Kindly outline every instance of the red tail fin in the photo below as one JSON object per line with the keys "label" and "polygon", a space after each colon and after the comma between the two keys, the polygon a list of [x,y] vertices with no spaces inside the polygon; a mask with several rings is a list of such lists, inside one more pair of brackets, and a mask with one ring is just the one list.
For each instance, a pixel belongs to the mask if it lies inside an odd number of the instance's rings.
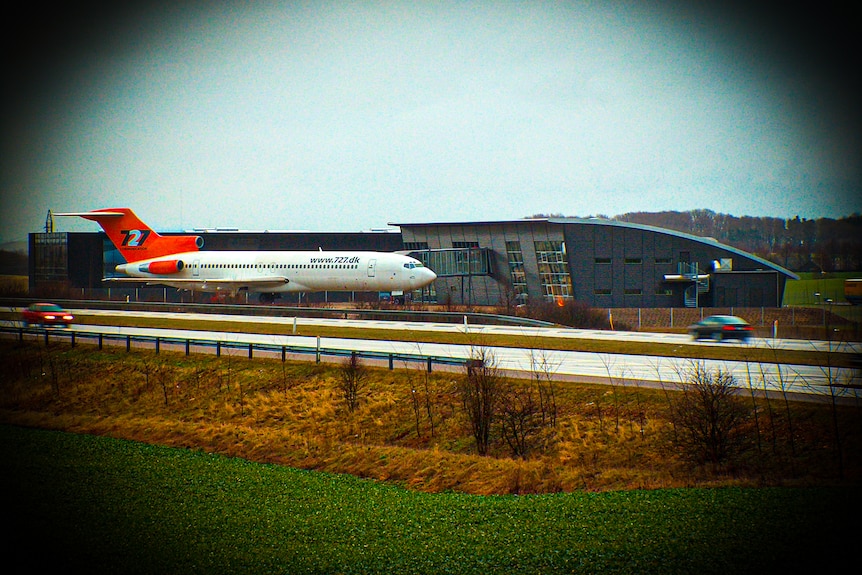
{"label": "red tail fin", "polygon": [[54,214],[56,216],[78,216],[98,223],[128,263],[178,253],[197,251],[202,246],[203,240],[198,236],[161,236],[140,220],[130,208],[118,208],[116,209],[102,209],[89,212]]}

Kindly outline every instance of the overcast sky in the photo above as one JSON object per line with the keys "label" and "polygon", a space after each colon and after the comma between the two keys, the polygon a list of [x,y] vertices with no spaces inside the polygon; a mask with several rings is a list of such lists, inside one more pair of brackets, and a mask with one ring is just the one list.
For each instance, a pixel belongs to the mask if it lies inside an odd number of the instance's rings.
{"label": "overcast sky", "polygon": [[[839,217],[861,211],[859,66],[855,48],[859,19],[841,3],[817,5],[815,14],[789,17],[787,4],[728,4],[709,12],[698,2],[309,2],[132,3],[132,8],[33,10],[18,22],[22,35],[6,34],[1,163],[0,242],[20,240],[43,227],[46,213],[129,206],[155,228],[237,227],[242,229],[356,231],[397,223],[516,219],[542,212],[578,216],[644,211],[708,209],[733,215]],[[57,218],[57,231],[98,230],[94,222]]]}

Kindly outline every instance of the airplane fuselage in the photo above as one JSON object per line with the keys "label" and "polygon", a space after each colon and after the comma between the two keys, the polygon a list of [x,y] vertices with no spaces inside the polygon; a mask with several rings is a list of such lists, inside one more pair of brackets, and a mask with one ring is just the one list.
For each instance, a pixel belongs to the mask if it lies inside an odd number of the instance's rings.
{"label": "airplane fuselage", "polygon": [[434,273],[413,258],[401,254],[381,252],[313,251],[197,251],[174,254],[118,265],[116,271],[127,276],[123,278],[106,278],[106,281],[128,281],[133,278],[148,283],[156,283],[181,289],[209,292],[227,291],[231,292],[244,291],[266,293],[339,291],[411,291],[429,285],[436,277]]}
{"label": "airplane fuselage", "polygon": [[394,294],[420,289],[432,283],[437,276],[417,260],[408,256],[391,252],[347,251],[202,251],[203,237],[192,235],[162,236],[150,228],[129,208],[110,208],[84,212],[70,212],[56,215],[81,217],[98,223],[127,263],[117,265],[116,270],[121,276],[103,278],[107,282],[129,282],[164,285],[192,291],[237,293],[243,291],[261,293],[261,301],[271,301],[281,293],[292,292],[349,291],[386,291]]}

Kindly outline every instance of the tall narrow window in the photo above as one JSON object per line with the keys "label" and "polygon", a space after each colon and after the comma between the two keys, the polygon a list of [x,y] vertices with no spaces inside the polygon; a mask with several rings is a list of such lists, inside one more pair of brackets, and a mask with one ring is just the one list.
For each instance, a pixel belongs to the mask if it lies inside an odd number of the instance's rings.
{"label": "tall narrow window", "polygon": [[563,241],[534,241],[540,279],[544,294],[547,299],[555,299],[559,298],[568,299],[572,297],[572,286],[565,251],[565,245]]}
{"label": "tall narrow window", "polygon": [[507,256],[511,280],[514,292],[515,301],[520,304],[525,304],[527,301],[527,285],[521,246],[519,241],[506,241]]}

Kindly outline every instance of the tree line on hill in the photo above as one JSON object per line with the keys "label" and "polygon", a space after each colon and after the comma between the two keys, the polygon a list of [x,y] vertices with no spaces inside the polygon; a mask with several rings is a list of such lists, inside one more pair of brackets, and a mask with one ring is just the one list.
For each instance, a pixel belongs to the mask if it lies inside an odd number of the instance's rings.
{"label": "tree line on hill", "polygon": [[712,239],[763,258],[793,271],[833,272],[862,270],[862,216],[858,213],[838,219],[827,218],[807,219],[797,216],[791,219],[774,217],[734,216],[705,209],[687,211],[631,212],[611,217],[600,215],[596,217],[618,221],[654,226]]}

